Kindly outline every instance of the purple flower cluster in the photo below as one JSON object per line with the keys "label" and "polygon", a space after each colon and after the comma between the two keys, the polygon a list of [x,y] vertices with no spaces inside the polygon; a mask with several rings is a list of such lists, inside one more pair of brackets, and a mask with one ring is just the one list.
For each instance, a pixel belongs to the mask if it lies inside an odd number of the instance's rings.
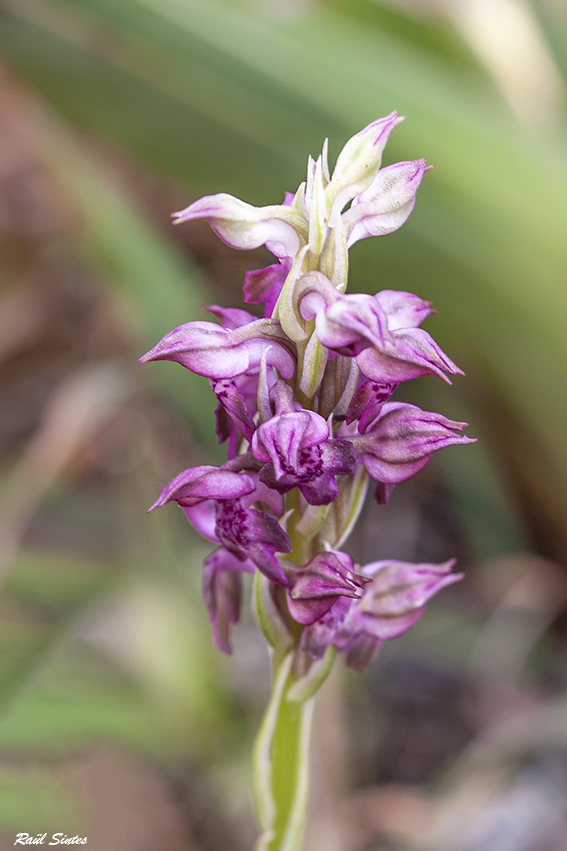
{"label": "purple flower cluster", "polygon": [[230,653],[230,629],[239,617],[243,573],[260,571],[267,579],[280,616],[297,647],[313,660],[321,659],[331,645],[345,652],[347,664],[359,670],[374,659],[382,640],[402,634],[419,619],[430,596],[461,577],[451,573],[452,562],[441,565],[376,562],[359,569],[341,549],[361,509],[369,477],[375,481],[377,503],[386,503],[393,487],[416,474],[439,448],[473,442],[460,432],[467,425],[390,398],[399,383],[429,374],[447,378],[461,372],[420,325],[433,312],[429,303],[410,293],[384,290],[374,295],[346,294],[349,246],[362,238],[390,233],[400,227],[413,209],[416,193],[427,167],[424,160],[399,163],[380,170],[381,156],[389,134],[401,119],[394,113],[372,123],[346,143],[330,176],[325,146],[317,161],[309,160],[307,181],[281,205],[256,208],[226,194],[205,197],[174,216],[177,223],[204,218],[222,240],[236,249],[251,249],[264,244],[278,259],[278,263],[247,274],[243,292],[248,304],[265,303],[264,319],[237,308],[208,307],[218,322],[188,322],[169,333],[139,361],[172,360],[209,379],[216,400],[216,433],[228,447],[228,461],[220,467],[206,466],[187,469],[165,487],[152,509],[176,500],[198,531],[220,546],[205,562],[204,593],[217,645]]}

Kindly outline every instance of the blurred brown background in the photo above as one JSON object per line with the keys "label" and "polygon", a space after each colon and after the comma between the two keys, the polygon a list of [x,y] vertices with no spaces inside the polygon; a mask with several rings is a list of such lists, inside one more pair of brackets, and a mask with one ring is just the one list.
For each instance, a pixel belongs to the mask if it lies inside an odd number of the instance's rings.
{"label": "blurred brown background", "polygon": [[208,549],[174,507],[146,516],[159,486],[186,466],[219,461],[208,384],[171,363],[138,367],[135,359],[180,322],[203,318],[201,304],[240,305],[244,273],[267,263],[269,253],[230,251],[201,223],[172,229],[168,215],[201,195],[226,190],[254,204],[276,203],[303,180],[306,160],[329,137],[332,162],[346,139],[370,121],[397,108],[406,118],[388,144],[385,163],[425,156],[436,166],[420,190],[415,211],[401,232],[359,244],[352,250],[351,290],[406,289],[433,300],[438,312],[427,328],[468,375],[447,389],[433,378],[421,379],[405,398],[470,423],[478,445],[453,448],[396,491],[386,509],[368,504],[350,548],[360,563],[381,558],[438,561],[456,554],[467,580],[439,596],[413,631],[386,646],[376,664],[357,677],[338,669],[322,691],[316,713],[309,851],[567,851],[567,134],[566,129],[567,7],[555,0],[0,0],[0,576],[0,848],[13,847],[16,832],[86,834],[92,851],[237,851],[251,847],[255,833],[249,795],[249,752],[269,686],[266,648],[248,612],[237,631],[234,657],[226,659],[213,647],[200,592],[200,564]]}

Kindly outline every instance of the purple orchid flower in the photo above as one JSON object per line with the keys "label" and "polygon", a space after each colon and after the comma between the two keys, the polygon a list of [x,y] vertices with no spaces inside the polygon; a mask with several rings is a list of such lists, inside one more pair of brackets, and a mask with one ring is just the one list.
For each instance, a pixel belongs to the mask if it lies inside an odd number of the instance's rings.
{"label": "purple orchid flower", "polygon": [[352,398],[347,411],[346,418],[347,426],[358,419],[358,432],[364,434],[374,423],[381,412],[383,407],[398,385],[395,383],[366,381],[357,389]]}
{"label": "purple orchid flower", "polygon": [[290,205],[274,205],[257,208],[225,193],[203,197],[183,210],[173,214],[174,224],[200,219],[204,219],[223,242],[236,249],[249,250],[264,245],[277,257],[294,256],[302,245],[306,245],[308,230],[305,217]]}
{"label": "purple orchid flower", "polygon": [[[233,555],[242,562],[249,559],[276,584],[287,585],[288,581],[275,556],[275,552],[290,552],[291,548],[288,537],[275,518],[265,511],[249,507],[256,502],[266,503],[267,507],[282,513],[283,505],[280,495],[269,493],[267,488],[247,473],[208,466],[187,469],[168,484],[150,510],[174,500],[185,509],[189,519],[204,536],[221,544]],[[242,461],[242,457],[233,460]],[[212,514],[214,510],[214,526]]]}
{"label": "purple orchid flower", "polygon": [[320,619],[332,607],[339,597],[360,598],[365,585],[370,579],[355,573],[352,559],[348,554],[337,551],[326,551],[318,554],[306,565],[302,567],[294,565],[287,571],[290,586],[287,592],[289,610],[294,620],[303,625],[309,625]]}
{"label": "purple orchid flower", "polygon": [[280,479],[276,478],[273,465],[270,463],[265,465],[260,472],[260,479],[269,487],[283,494],[297,487],[310,505],[327,505],[334,501],[338,495],[336,476],[353,473],[356,462],[356,453],[348,440],[337,438],[328,440],[321,444],[300,450],[295,471],[285,473]]}
{"label": "purple orchid flower", "polygon": [[341,439],[328,439],[330,432],[327,422],[315,412],[304,410],[294,403],[292,390],[282,381],[278,381],[271,392],[277,413],[269,420],[258,427],[252,439],[252,452],[257,460],[266,464],[259,473],[260,480],[283,495],[297,486],[310,505],[326,505],[335,500],[339,492],[335,476],[350,474],[354,469],[357,455],[348,441]]}
{"label": "purple orchid flower", "polygon": [[324,615],[305,630],[302,637],[302,646],[314,659],[321,658],[330,644],[335,644],[338,650],[346,653],[346,664],[358,671],[375,660],[382,641],[400,636],[414,625],[423,615],[427,601],[444,587],[462,579],[464,575],[451,573],[455,559],[442,564],[412,564],[394,561],[379,561],[365,566],[360,572],[373,580],[364,588],[361,599],[356,600],[340,597]]}
{"label": "purple orchid flower", "polygon": [[323,345],[342,354],[356,357],[358,365],[365,376],[375,382],[397,383],[428,374],[436,374],[450,383],[444,373],[454,374],[463,373],[441,350],[427,332],[415,326],[432,313],[430,304],[412,294],[386,290],[373,296],[360,294],[341,295],[322,274],[315,272],[306,274],[301,282],[300,309],[302,317],[307,320],[315,319],[317,336]]}
{"label": "purple orchid flower", "polygon": [[[211,498],[197,501],[190,505],[181,505],[189,521],[202,536],[215,543],[219,543],[219,538],[217,532],[217,516],[218,500]],[[258,478],[257,473],[250,470],[246,475],[254,482],[254,489],[251,493],[244,495],[241,499],[242,506],[247,509],[256,503],[265,506],[274,518],[280,517],[284,511],[284,504],[283,497],[275,491],[268,489]],[[237,458],[232,461],[240,460]]]}
{"label": "purple orchid flower", "polygon": [[256,459],[264,463],[271,462],[274,467],[274,474],[278,480],[287,472],[296,470],[300,451],[325,441],[329,436],[329,426],[321,416],[313,411],[304,410],[294,402],[293,391],[285,382],[280,380],[272,388],[270,395],[275,408],[275,415],[265,423],[259,426],[253,440],[252,451]]}
{"label": "purple orchid flower", "polygon": [[276,552],[286,553],[291,551],[291,546],[287,535],[274,517],[262,510],[248,508],[243,500],[233,499],[229,500],[216,500],[216,521],[215,532],[220,543],[231,553],[242,561],[249,559],[275,584],[287,586],[288,580],[275,555]]}
{"label": "purple orchid flower", "polygon": [[446,375],[464,374],[460,368],[444,353],[427,332],[419,328],[394,330],[391,338],[386,340],[382,350],[378,348],[366,348],[357,357],[357,363],[362,373],[368,378],[374,381],[400,382],[427,375],[437,375],[450,384]]}
{"label": "purple orchid flower", "polygon": [[245,282],[243,289],[245,302],[249,304],[255,304],[265,302],[265,317],[271,316],[286,279],[292,267],[292,258],[284,257],[276,264],[257,270],[246,273]]}
{"label": "purple orchid flower", "polygon": [[[451,445],[461,445],[477,442],[473,439],[456,433],[466,427],[467,423],[455,422],[439,414],[423,411],[417,407],[406,403],[395,402],[384,404],[378,418],[367,432],[350,438],[358,454],[358,461],[363,464],[371,477],[383,485],[392,486],[407,480],[418,472],[429,460],[433,452]],[[377,500],[381,503],[388,500],[391,489],[378,488]]]}
{"label": "purple orchid flower", "polygon": [[255,484],[250,475],[208,465],[187,469],[174,478],[162,491],[160,496],[147,511],[151,511],[171,501],[176,501],[181,507],[190,507],[208,499],[231,499],[238,498],[255,491]]}
{"label": "purple orchid flower", "polygon": [[[212,389],[219,403],[215,411],[216,419],[216,432],[220,442],[224,442],[233,434],[235,422],[238,426],[237,431],[246,436],[247,440],[250,440],[255,427],[247,407],[246,400],[243,394],[233,381],[225,379],[215,381],[211,380]],[[223,411],[228,417],[224,416]]]}
{"label": "purple orchid flower", "polygon": [[231,627],[238,623],[240,612],[242,596],[242,572],[254,573],[255,565],[248,560],[243,562],[223,548],[219,548],[205,560],[203,578],[203,594],[210,621],[213,626],[213,634],[215,645],[228,654],[232,653],[231,640]]}
{"label": "purple orchid flower", "polygon": [[258,369],[265,353],[268,366],[276,367],[284,378],[291,378],[295,367],[291,344],[276,320],[262,318],[233,329],[228,329],[209,322],[191,322],[180,326],[168,334],[151,350],[139,359],[140,363],[158,360],[176,361],[193,372],[211,379],[229,379]]}

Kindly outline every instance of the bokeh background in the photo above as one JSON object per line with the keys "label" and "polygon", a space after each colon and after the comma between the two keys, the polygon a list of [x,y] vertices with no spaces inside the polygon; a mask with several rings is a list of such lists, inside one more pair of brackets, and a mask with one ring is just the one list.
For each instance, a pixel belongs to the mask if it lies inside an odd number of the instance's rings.
{"label": "bokeh background", "polygon": [[407,289],[435,302],[428,329],[468,375],[447,388],[434,378],[419,379],[403,398],[470,423],[479,444],[441,452],[414,480],[397,488],[386,509],[367,504],[350,548],[361,563],[385,557],[439,561],[456,554],[467,580],[441,594],[412,632],[385,647],[377,663],[358,676],[336,668],[317,705],[308,851],[567,851],[567,128],[566,123],[567,7],[558,0],[0,0],[0,759],[0,849],[12,847],[16,832],[86,834],[91,851],[246,851],[255,837],[249,794],[249,751],[269,688],[265,646],[249,613],[245,613],[229,660],[213,647],[200,590],[200,564],[208,549],[173,505],[146,517],[159,485],[188,466],[219,461],[208,385],[172,363],[138,367],[135,360],[176,324],[203,317],[201,304],[239,305],[244,273],[269,262],[269,253],[230,251],[201,223],[172,229],[168,215],[202,195],[226,190],[254,204],[276,203],[303,180],[307,158],[329,137],[331,163],[350,134],[395,108],[407,116],[387,145],[385,163],[426,156],[432,164],[409,222],[394,235],[357,244],[351,253],[351,290]]}

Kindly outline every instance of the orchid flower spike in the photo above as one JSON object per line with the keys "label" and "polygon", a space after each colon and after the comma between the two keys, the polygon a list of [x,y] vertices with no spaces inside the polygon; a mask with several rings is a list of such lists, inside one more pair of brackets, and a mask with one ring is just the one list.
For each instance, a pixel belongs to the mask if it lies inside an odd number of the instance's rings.
{"label": "orchid flower spike", "polygon": [[412,565],[378,561],[359,570],[341,547],[355,524],[370,478],[376,482],[376,501],[385,503],[393,487],[418,473],[435,451],[473,441],[461,432],[467,425],[392,399],[398,384],[428,375],[448,380],[462,372],[421,326],[433,314],[431,303],[409,292],[387,289],[371,294],[348,293],[348,248],[363,238],[386,235],[402,226],[415,206],[418,189],[430,167],[423,158],[381,166],[386,142],[403,119],[394,112],[374,121],[347,141],[330,171],[326,143],[319,157],[309,158],[306,181],[280,204],[257,207],[225,193],[204,197],[173,216],[176,225],[204,219],[225,243],[242,251],[265,245],[277,261],[246,275],[243,292],[247,305],[263,304],[263,319],[239,306],[206,308],[216,321],[189,321],[170,332],[139,361],[169,360],[209,379],[216,402],[215,429],[220,442],[227,442],[227,462],[218,467],[204,465],[187,469],[166,485],[151,509],[176,501],[192,524],[219,548],[206,560],[203,590],[216,644],[230,653],[232,628],[238,621],[245,574],[254,574],[257,613],[263,630],[280,655],[292,650],[296,680],[309,679],[331,647],[346,653],[347,663],[360,669],[374,658],[382,641],[403,632],[421,616],[428,598],[461,576],[451,573],[451,565]]}

